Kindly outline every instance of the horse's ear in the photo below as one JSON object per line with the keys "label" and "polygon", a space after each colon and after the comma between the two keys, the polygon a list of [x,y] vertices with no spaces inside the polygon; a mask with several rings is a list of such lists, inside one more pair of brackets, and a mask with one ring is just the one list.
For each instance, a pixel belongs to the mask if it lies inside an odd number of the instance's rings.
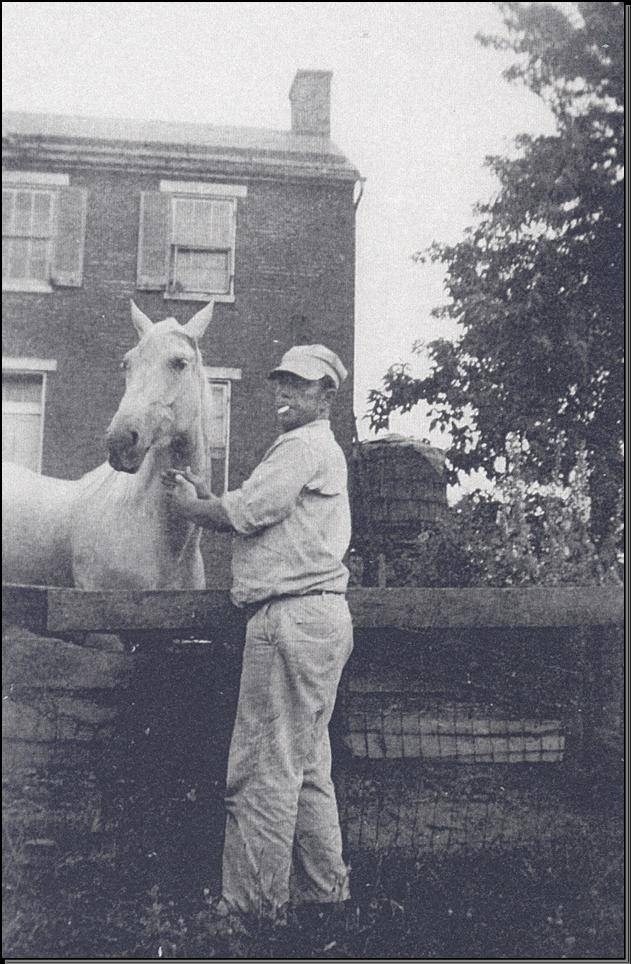
{"label": "horse's ear", "polygon": [[200,340],[212,318],[215,303],[215,299],[211,299],[208,303],[189,320],[183,327],[185,332],[196,340]]}
{"label": "horse's ear", "polygon": [[140,339],[153,327],[153,323],[149,317],[140,310],[133,300],[131,300],[131,319]]}

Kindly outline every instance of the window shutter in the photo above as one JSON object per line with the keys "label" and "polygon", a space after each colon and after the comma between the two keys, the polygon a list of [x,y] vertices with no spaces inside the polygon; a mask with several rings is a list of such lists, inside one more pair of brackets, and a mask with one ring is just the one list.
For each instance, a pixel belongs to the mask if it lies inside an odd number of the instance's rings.
{"label": "window shutter", "polygon": [[231,244],[230,257],[229,280],[229,291],[234,297],[235,291],[236,257],[237,214],[237,201],[235,199],[232,205],[231,216]]}
{"label": "window shutter", "polygon": [[167,258],[170,235],[171,195],[161,192],[141,192],[137,277],[137,288],[145,290],[159,290],[165,287],[167,282]]}
{"label": "window shutter", "polygon": [[60,187],[57,198],[56,235],[55,239],[52,269],[52,282],[58,286],[81,287],[82,281],[87,199],[87,190],[75,187]]}

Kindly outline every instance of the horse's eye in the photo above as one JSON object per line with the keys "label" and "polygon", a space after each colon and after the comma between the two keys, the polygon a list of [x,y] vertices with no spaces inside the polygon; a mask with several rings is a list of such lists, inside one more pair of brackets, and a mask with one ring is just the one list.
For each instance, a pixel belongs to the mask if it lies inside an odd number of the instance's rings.
{"label": "horse's eye", "polygon": [[129,366],[128,360],[124,359],[123,359],[120,364],[119,368],[123,371],[124,371],[128,370]]}
{"label": "horse's eye", "polygon": [[170,360],[171,367],[177,370],[182,370],[186,368],[188,364],[188,360],[183,357],[178,357]]}

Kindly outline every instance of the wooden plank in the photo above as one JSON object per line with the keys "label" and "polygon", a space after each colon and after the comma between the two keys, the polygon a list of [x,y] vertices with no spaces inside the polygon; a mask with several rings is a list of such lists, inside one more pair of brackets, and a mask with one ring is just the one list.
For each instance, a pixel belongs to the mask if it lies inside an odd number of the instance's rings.
{"label": "wooden plank", "polygon": [[561,725],[559,720],[550,719],[544,720],[527,719],[491,718],[488,714],[470,718],[467,705],[445,702],[440,705],[440,715],[429,711],[405,712],[391,711],[386,707],[381,713],[374,710],[351,710],[348,714],[348,725],[350,730],[390,733],[443,735],[473,737],[479,735],[485,736],[491,734],[501,737],[507,737],[511,735],[524,735],[541,738],[559,732]]}
{"label": "wooden plank", "polygon": [[244,614],[231,603],[228,592],[219,590],[197,591],[179,590],[132,592],[109,591],[95,592],[50,588],[48,592],[48,612],[47,631],[53,635],[86,630],[97,632],[173,631],[174,635],[189,633],[207,634],[233,628],[239,622],[245,622]]}
{"label": "wooden plank", "polygon": [[392,733],[369,731],[365,732],[349,731],[343,739],[353,756],[374,759],[395,759],[410,758],[447,761],[460,764],[485,763],[562,762],[565,748],[565,736],[559,732],[540,737],[523,734],[502,737],[492,734],[476,737],[460,735],[445,736],[423,733]]}
{"label": "wooden plank", "polygon": [[[591,586],[587,587],[535,587],[508,589],[478,588],[473,589],[373,588],[350,590],[348,596],[355,627],[359,629],[398,629],[416,631],[451,629],[563,627],[623,624],[623,591],[617,587]],[[7,609],[13,621],[50,635],[78,632],[122,632],[166,630],[178,634],[210,634],[238,628],[245,622],[245,613],[231,605],[228,592],[223,590],[124,592],[120,591],[88,592],[73,589],[7,586],[3,591]]]}
{"label": "wooden plank", "polygon": [[422,630],[444,629],[565,627],[622,624],[624,609],[622,587],[604,586],[564,587],[490,588],[428,588],[354,589],[349,592],[348,597],[355,626],[359,628],[397,628],[415,631]]}
{"label": "wooden plank", "polygon": [[45,634],[47,630],[48,602],[48,588],[38,586],[23,586],[3,584],[2,589],[2,616],[3,624],[15,624],[37,633]]}

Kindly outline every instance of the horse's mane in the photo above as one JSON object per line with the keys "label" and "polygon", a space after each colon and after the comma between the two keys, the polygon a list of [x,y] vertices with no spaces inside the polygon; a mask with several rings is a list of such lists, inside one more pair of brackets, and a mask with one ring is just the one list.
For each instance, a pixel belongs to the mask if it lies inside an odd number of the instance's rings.
{"label": "horse's mane", "polygon": [[208,382],[204,369],[204,363],[198,341],[182,328],[175,319],[172,319],[174,323],[173,335],[183,338],[194,349],[199,375],[201,431],[204,448],[204,474],[210,487],[212,470],[211,461],[210,424],[210,395]]}
{"label": "horse's mane", "polygon": [[211,421],[210,402],[210,395],[208,381],[205,373],[203,360],[198,343],[194,340],[194,345],[199,373],[201,430],[204,447],[204,472],[210,488],[211,480],[211,453],[210,430]]}

